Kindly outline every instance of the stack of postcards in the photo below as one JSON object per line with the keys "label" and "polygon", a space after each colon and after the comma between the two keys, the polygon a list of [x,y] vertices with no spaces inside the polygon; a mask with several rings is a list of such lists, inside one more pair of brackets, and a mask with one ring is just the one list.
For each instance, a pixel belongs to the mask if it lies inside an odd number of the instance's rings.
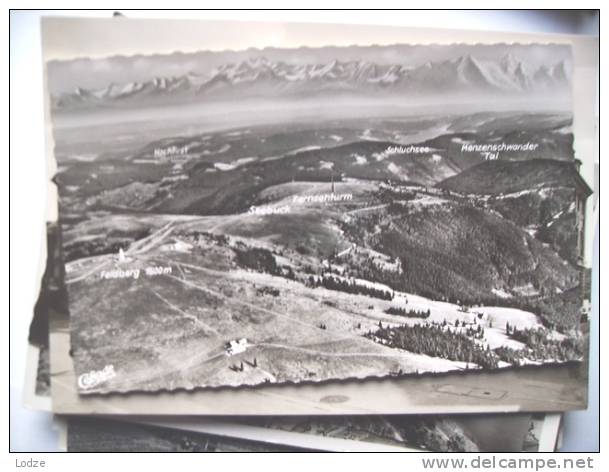
{"label": "stack of postcards", "polygon": [[71,451],[272,451],[305,450],[549,451],[556,448],[562,412],[587,408],[592,190],[593,154],[587,144],[593,137],[594,73],[590,73],[595,42],[585,38],[498,33],[452,32],[366,26],[164,20],[47,18],[42,22],[48,150],[51,187],[47,265],[31,328],[26,403],[31,407],[53,411],[62,427],[62,446]]}

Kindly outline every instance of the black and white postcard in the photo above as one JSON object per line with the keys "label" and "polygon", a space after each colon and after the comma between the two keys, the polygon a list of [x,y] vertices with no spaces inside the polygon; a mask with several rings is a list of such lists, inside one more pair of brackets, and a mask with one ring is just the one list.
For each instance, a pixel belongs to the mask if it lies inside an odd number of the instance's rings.
{"label": "black and white postcard", "polygon": [[227,418],[218,420],[206,418],[133,420],[142,425],[153,426],[260,441],[275,444],[288,445],[317,450],[375,452],[516,452],[553,451],[556,445],[561,415],[521,414],[460,415],[415,415],[297,416],[241,417]]}
{"label": "black and white postcard", "polygon": [[[72,353],[79,394],[168,391],[411,376],[460,372],[463,376],[506,369],[546,369],[553,364],[580,365],[587,358],[587,319],[582,310],[589,288],[589,271],[583,266],[585,205],[591,190],[580,175],[573,149],[572,51],[568,44],[412,44],[408,42],[384,45],[300,45],[259,48],[243,43],[239,49],[219,49],[202,41],[196,51],[179,49],[180,30],[163,40],[177,47],[135,52],[128,40],[109,39],[104,51],[74,57],[57,53],[56,39],[86,29],[70,28],[70,20],[50,20],[43,25],[43,43],[56,45],[46,53],[47,87],[57,169]],[[121,19],[105,21],[108,36],[114,20],[133,25],[134,36],[147,22]]]}
{"label": "black and white postcard", "polygon": [[271,444],[261,441],[209,434],[162,427],[120,422],[96,417],[68,417],[66,426],[65,447],[66,452],[195,452],[199,453],[228,452],[305,452],[311,449],[279,444]]}
{"label": "black and white postcard", "polygon": [[481,415],[448,417],[436,416],[396,416],[288,417],[239,418],[223,420],[195,419],[188,421],[159,420],[152,422],[137,420],[127,422],[95,417],[70,417],[67,422],[67,450],[97,452],[119,450],[126,452],[160,452],[271,451],[304,450],[348,452],[554,452],[559,429],[560,415],[518,415]]}
{"label": "black and white postcard", "polygon": [[[51,276],[44,279],[43,294],[32,326],[44,326],[43,317],[48,317],[50,356],[49,371],[44,370],[44,364],[31,364],[27,391],[34,391],[35,385],[51,384],[52,409],[55,413],[79,415],[87,414],[155,416],[164,415],[177,415],[181,418],[194,415],[350,415],[466,413],[535,411],[558,412],[580,408],[585,399],[585,365],[571,363],[548,366],[541,371],[533,365],[526,369],[507,369],[488,371],[471,371],[466,375],[459,371],[438,376],[426,375],[377,379],[291,384],[266,384],[255,388],[241,389],[232,388],[164,391],[160,392],[133,392],[115,395],[79,395],[73,360],[70,351],[70,323],[61,252],[61,231],[49,239],[48,264],[56,269],[46,269]],[[37,339],[41,338],[42,331],[35,328]]]}

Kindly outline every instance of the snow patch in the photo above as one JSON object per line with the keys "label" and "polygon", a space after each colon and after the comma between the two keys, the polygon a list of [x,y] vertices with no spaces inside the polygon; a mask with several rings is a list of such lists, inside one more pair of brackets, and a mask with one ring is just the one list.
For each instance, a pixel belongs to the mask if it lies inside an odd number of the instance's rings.
{"label": "snow patch", "polygon": [[450,140],[454,143],[459,144],[470,144],[474,141],[469,140],[465,140],[459,137],[454,137]]}
{"label": "snow patch", "polygon": [[226,152],[232,147],[228,144],[226,144],[215,150],[205,150],[201,153],[204,155],[221,154]]}
{"label": "snow patch", "polygon": [[289,156],[297,154],[301,152],[303,152],[322,149],[320,148],[322,147],[313,145],[311,146],[306,146],[299,148],[293,150],[285,153],[286,156]]}
{"label": "snow patch", "polygon": [[355,153],[351,155],[355,160],[355,164],[358,165],[364,165],[368,163],[368,161],[366,157]]}
{"label": "snow patch", "polygon": [[214,167],[219,170],[224,171],[232,170],[236,168],[236,166],[232,164],[226,163],[214,163]]}
{"label": "snow patch", "polygon": [[359,139],[373,141],[378,141],[381,139],[372,136],[372,130],[370,129],[366,129],[362,134],[358,136]]}
{"label": "snow patch", "polygon": [[387,169],[394,174],[399,176],[402,177],[407,177],[407,175],[405,171],[394,163],[390,162],[387,166]]}
{"label": "snow patch", "polygon": [[503,290],[494,288],[494,289],[491,290],[493,294],[494,294],[501,298],[511,298],[511,295]]}

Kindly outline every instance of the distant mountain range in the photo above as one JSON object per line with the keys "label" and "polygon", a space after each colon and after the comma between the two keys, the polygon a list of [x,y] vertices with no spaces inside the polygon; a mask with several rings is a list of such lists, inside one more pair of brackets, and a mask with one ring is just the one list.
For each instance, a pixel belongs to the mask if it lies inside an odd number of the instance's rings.
{"label": "distant mountain range", "polygon": [[399,65],[380,65],[367,61],[333,61],[320,64],[294,64],[258,57],[217,67],[207,74],[188,73],[183,75],[167,77],[155,77],[149,80],[124,83],[114,83],[99,89],[76,88],[73,92],[52,96],[53,109],[72,109],[106,107],[134,107],[161,104],[181,103],[195,100],[237,100],[243,98],[275,98],[282,97],[309,98],[338,95],[378,98],[399,96],[424,97],[460,95],[474,99],[481,97],[524,96],[555,96],[568,93],[570,84],[570,74],[564,59],[551,67],[545,66],[533,67],[509,53],[495,61],[479,59],[469,54],[453,59],[427,63],[414,67]]}

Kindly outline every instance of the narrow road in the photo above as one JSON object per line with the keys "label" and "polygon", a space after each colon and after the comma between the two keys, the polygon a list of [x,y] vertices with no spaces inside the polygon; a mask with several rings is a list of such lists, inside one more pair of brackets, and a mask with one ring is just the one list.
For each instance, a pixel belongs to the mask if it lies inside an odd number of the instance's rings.
{"label": "narrow road", "polygon": [[163,239],[169,235],[173,230],[173,222],[169,222],[159,229],[153,233],[146,237],[140,240],[134,242],[125,252],[125,254],[132,255],[139,254],[147,251],[157,244]]}
{"label": "narrow road", "polygon": [[113,257],[110,255],[103,256],[95,256],[104,259],[101,263],[95,266],[91,269],[80,275],[70,279],[66,278],[65,282],[66,286],[85,279],[91,275],[98,272],[103,268],[111,263],[113,259],[107,259]]}

